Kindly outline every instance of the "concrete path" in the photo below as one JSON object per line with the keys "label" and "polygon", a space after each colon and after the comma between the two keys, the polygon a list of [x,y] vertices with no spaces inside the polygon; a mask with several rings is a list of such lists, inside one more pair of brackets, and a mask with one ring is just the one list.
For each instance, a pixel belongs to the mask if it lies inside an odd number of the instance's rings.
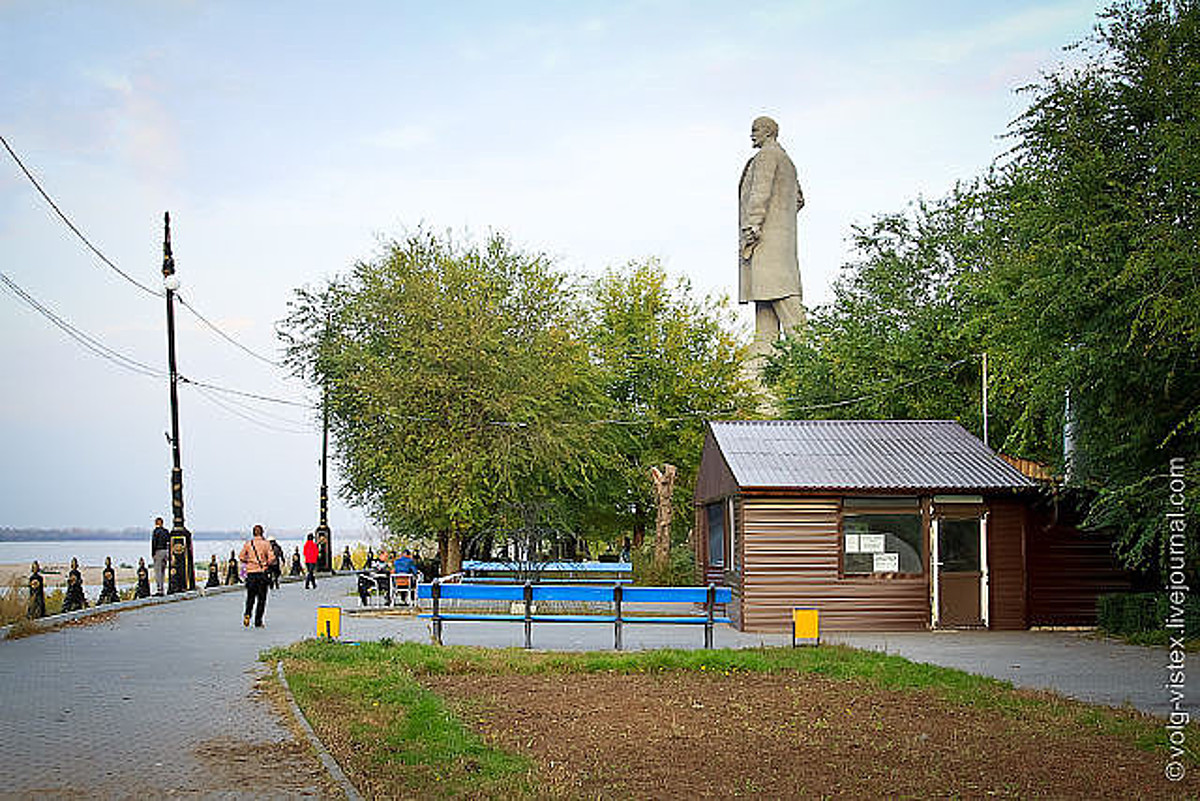
{"label": "concrete path", "polygon": [[[124,611],[112,619],[0,643],[0,714],[7,754],[0,762],[0,793],[6,796],[143,797],[149,796],[282,797],[338,795],[304,746],[299,744],[276,710],[256,694],[255,682],[270,669],[256,660],[262,650],[313,635],[317,605],[357,606],[353,575],[322,580],[314,592],[296,582],[270,594],[265,629],[242,628],[243,593],[230,593]],[[1087,701],[1118,705],[1128,702],[1141,709],[1165,715],[1164,650],[1118,645],[1068,633],[951,633],[837,634],[825,639],[995,676],[1022,686],[1050,688]],[[429,621],[410,617],[344,615],[342,640],[430,641]],[[544,624],[534,626],[533,645],[546,650],[601,650],[612,648],[612,628],[606,625]],[[627,625],[623,636],[627,650],[665,647],[698,648],[704,643],[702,626]],[[446,623],[445,643],[520,648],[524,634],[521,624]],[[714,636],[718,648],[787,645],[791,638],[778,634],[747,634],[719,625]]]}
{"label": "concrete path", "polygon": [[[1131,707],[1166,718],[1171,710],[1169,695],[1163,685],[1167,680],[1166,649],[1134,646],[1099,638],[1088,632],[1038,631],[1002,632],[974,631],[941,631],[892,633],[833,633],[824,640],[899,655],[914,661],[930,663],[1009,681],[1019,687],[1050,690],[1090,703]],[[1194,685],[1186,694],[1185,710],[1194,711],[1197,695]]]}
{"label": "concrete path", "polygon": [[255,691],[255,681],[271,668],[256,661],[261,650],[312,635],[318,603],[342,603],[352,583],[349,577],[321,581],[316,591],[305,591],[300,583],[287,584],[269,595],[264,629],[242,628],[243,593],[235,592],[124,611],[110,621],[85,623],[0,644],[0,719],[6,754],[0,762],[0,793],[7,797],[59,796],[116,798],[180,796],[229,797],[292,797],[336,794],[305,747],[299,745],[278,714]]}

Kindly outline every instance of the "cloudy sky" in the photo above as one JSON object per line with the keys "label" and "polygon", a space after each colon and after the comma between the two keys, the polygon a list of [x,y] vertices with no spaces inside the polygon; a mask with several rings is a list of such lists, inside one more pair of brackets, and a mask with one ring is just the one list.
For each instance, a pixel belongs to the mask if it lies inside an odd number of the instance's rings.
{"label": "cloudy sky", "polygon": [[[1061,47],[1088,34],[1100,6],[1094,2],[652,2],[79,2],[0,0],[0,132],[77,227],[119,268],[156,291],[160,286],[162,214],[169,209],[182,296],[222,330],[256,353],[278,358],[274,329],[295,287],[321,282],[376,251],[379,239],[421,225],[480,236],[495,229],[581,275],[652,255],[703,292],[731,294],[735,289],[736,190],[753,117],[768,113],[780,122],[780,140],[796,163],[808,203],[800,217],[800,256],[807,303],[820,303],[848,253],[850,227],[980,173],[1007,145],[1001,136],[1026,101],[1014,91],[1070,56]],[[94,356],[16,298],[13,290],[0,288],[0,526],[141,526],[169,512],[167,383]],[[278,531],[315,526],[320,440],[311,412],[185,385],[180,393],[187,522],[193,530],[244,529],[257,520]],[[0,153],[0,271],[56,314],[113,350],[161,371],[166,361],[163,301],[117,275],[73,236],[4,151]],[[179,310],[179,371],[189,378],[251,393],[311,402],[311,390],[220,338],[185,310]],[[335,531],[357,536],[369,526],[360,513],[335,503],[330,516]]]}

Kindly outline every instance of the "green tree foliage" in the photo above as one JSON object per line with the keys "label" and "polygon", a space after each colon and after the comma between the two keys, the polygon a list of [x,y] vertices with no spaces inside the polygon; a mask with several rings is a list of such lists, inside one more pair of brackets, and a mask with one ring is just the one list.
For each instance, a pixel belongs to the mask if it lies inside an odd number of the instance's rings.
{"label": "green tree foliage", "polygon": [[856,234],[860,258],[838,285],[832,305],[814,313],[811,330],[777,355],[769,377],[790,396],[789,410],[861,396],[869,400],[807,412],[833,416],[951,417],[978,432],[977,365],[943,368],[984,349],[991,357],[994,444],[1009,452],[1050,461],[1066,472],[1061,445],[1065,399],[1069,390],[1077,448],[1069,466],[1073,482],[1095,493],[1087,524],[1116,527],[1127,564],[1152,571],[1164,564],[1165,469],[1171,456],[1185,459],[1191,509],[1200,499],[1200,269],[1197,217],[1200,206],[1200,10],[1194,1],[1173,2],[1121,2],[1103,14],[1078,66],[1061,69],[1031,88],[1031,105],[1012,127],[1013,149],[986,177],[933,205],[920,204],[911,214],[885,217]]}
{"label": "green tree foliage", "polygon": [[986,224],[979,196],[973,188],[961,187],[938,204],[919,203],[910,214],[888,214],[854,230],[853,241],[857,256],[833,285],[834,302],[811,311],[808,325],[782,342],[777,356],[767,367],[765,377],[779,395],[783,413],[793,418],[864,418],[957,419],[973,432],[982,432],[980,355],[983,333],[969,288],[971,271],[979,264]]}
{"label": "green tree foliage", "polygon": [[588,286],[583,328],[592,363],[598,368],[609,407],[608,416],[617,422],[604,427],[606,439],[617,456],[597,481],[593,521],[602,533],[643,532],[653,525],[654,509],[650,468],[667,462],[679,470],[674,497],[678,533],[686,532],[691,520],[690,497],[703,444],[705,419],[752,416],[759,402],[752,382],[747,379],[743,365],[747,351],[735,334],[734,316],[725,298],[695,298],[687,280],[672,280],[658,262],[652,260],[610,270]]}
{"label": "green tree foliage", "polygon": [[441,535],[444,569],[456,570],[464,537],[494,524],[502,510],[528,499],[569,496],[588,487],[597,453],[595,427],[580,423],[596,417],[603,407],[594,368],[573,329],[571,290],[543,258],[518,251],[498,235],[479,248],[421,231],[403,241],[387,243],[378,259],[357,264],[348,276],[316,292],[299,290],[283,327],[292,366],[327,389],[332,432],[344,482],[341,493],[392,530],[424,529]]}
{"label": "green tree foliage", "polygon": [[1072,478],[1099,493],[1088,522],[1119,528],[1123,553],[1130,564],[1152,569],[1163,564],[1165,533],[1166,468],[1170,456],[1183,456],[1189,464],[1192,507],[1199,500],[1200,414],[1200,151],[1200,8],[1194,2],[1117,3],[1101,17],[1084,66],[1049,76],[1034,92],[1033,104],[1015,125],[1019,143],[994,190],[1008,208],[1009,246],[1000,249],[982,290],[993,309],[990,334],[1026,371],[1030,391],[1021,417],[1029,420],[1046,413],[1049,397],[1070,390],[1077,442]]}

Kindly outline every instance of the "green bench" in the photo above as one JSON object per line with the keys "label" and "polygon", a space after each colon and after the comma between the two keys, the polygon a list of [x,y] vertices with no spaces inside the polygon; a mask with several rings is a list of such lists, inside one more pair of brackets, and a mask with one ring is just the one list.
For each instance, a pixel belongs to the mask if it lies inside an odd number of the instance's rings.
{"label": "green bench", "polygon": [[[442,627],[448,621],[520,622],[524,624],[524,648],[532,648],[532,628],[534,623],[611,623],[614,628],[614,649],[622,650],[622,629],[625,624],[671,624],[704,626],[704,648],[712,648],[714,623],[730,623],[729,617],[716,615],[716,607],[732,602],[732,590],[727,587],[663,587],[629,586],[618,583],[610,586],[562,584],[485,584],[432,582],[418,585],[418,599],[431,601],[433,611],[419,615],[432,621],[434,641],[442,644]],[[442,612],[442,600],[459,600],[496,601],[523,604],[523,614],[455,612]],[[540,601],[610,603],[613,611],[609,614],[555,614],[535,613],[535,604]],[[626,604],[647,604],[704,604],[703,615],[626,615]]]}

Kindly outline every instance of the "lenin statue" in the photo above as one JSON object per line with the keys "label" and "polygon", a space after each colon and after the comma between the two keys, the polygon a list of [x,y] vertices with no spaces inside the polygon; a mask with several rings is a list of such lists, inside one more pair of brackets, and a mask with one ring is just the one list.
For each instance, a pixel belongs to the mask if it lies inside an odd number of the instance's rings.
{"label": "lenin statue", "polygon": [[754,302],[756,315],[755,338],[751,353],[756,368],[761,369],[761,360],[771,353],[775,342],[789,330],[803,323],[804,313],[797,249],[797,212],[805,205],[793,162],[777,141],[778,124],[767,116],[753,120],[751,132],[752,145],[759,151],[744,167],[739,186],[739,303]]}

